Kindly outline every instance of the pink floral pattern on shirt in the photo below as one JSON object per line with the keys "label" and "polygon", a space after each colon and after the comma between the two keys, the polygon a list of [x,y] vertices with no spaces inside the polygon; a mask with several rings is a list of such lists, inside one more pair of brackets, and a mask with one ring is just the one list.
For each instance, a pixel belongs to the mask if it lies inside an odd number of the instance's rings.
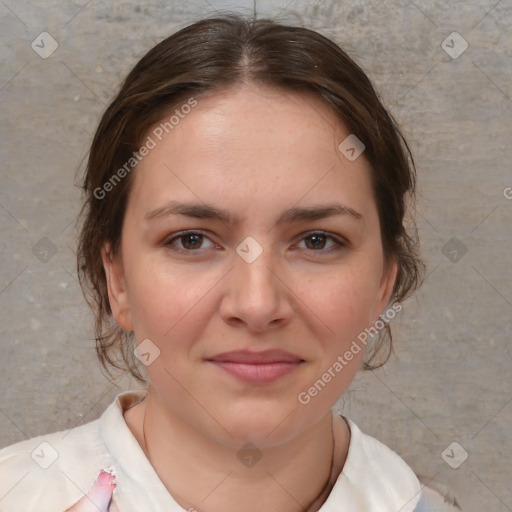
{"label": "pink floral pattern on shirt", "polygon": [[101,470],[91,490],[76,503],[64,512],[120,512],[113,497],[113,492],[116,487],[115,476],[106,471]]}

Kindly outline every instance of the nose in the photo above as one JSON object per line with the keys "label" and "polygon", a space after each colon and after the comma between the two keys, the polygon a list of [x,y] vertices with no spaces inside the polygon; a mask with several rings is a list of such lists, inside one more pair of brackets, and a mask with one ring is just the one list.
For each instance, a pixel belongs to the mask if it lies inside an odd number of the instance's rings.
{"label": "nose", "polygon": [[220,314],[224,321],[233,327],[244,327],[252,332],[260,333],[286,325],[290,320],[293,314],[292,299],[293,293],[286,284],[286,278],[283,273],[283,269],[271,254],[264,251],[256,260],[251,262],[246,261],[241,257],[235,254],[235,265],[224,282],[225,290],[220,306]]}

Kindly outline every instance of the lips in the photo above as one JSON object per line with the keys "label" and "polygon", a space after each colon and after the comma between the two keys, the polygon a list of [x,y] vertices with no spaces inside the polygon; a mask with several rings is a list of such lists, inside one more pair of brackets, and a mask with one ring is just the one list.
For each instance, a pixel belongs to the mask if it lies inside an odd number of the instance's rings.
{"label": "lips", "polygon": [[242,351],[234,351],[222,353],[214,356],[209,360],[220,362],[227,362],[256,365],[261,364],[290,363],[298,363],[302,361],[302,359],[288,352],[280,350],[268,350],[260,352]]}
{"label": "lips", "polygon": [[241,380],[257,384],[270,383],[283,377],[299,367],[304,360],[293,354],[280,350],[269,350],[260,352],[246,351],[234,351],[217,354],[207,360],[220,369]]}

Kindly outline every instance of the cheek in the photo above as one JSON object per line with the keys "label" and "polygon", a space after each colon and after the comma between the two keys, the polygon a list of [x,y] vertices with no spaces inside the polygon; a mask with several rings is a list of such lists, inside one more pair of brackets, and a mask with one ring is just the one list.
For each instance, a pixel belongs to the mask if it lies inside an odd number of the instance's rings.
{"label": "cheek", "polygon": [[328,346],[332,346],[333,339],[338,348],[358,334],[362,330],[370,324],[375,301],[375,283],[371,277],[371,270],[363,268],[341,268],[315,278],[310,277],[302,284],[299,295],[304,306],[309,311],[309,316],[316,317],[316,324],[323,324],[329,333],[328,340]]}
{"label": "cheek", "polygon": [[167,262],[157,262],[153,261],[145,263],[141,262],[135,264],[141,268],[150,269],[143,272],[137,271],[137,266],[132,266],[133,270],[129,278],[130,285],[131,308],[134,326],[135,336],[138,341],[145,338],[152,339],[163,350],[168,346],[178,347],[185,344],[193,342],[196,333],[200,331],[204,323],[204,319],[211,317],[211,290],[219,280],[219,276],[214,272],[207,272],[196,269],[192,272],[183,268],[171,268]]}
{"label": "cheek", "polygon": [[307,280],[301,291],[301,300],[305,306],[304,315],[311,319],[311,325],[317,326],[313,332],[315,348],[308,377],[302,386],[297,397],[300,405],[309,407],[313,414],[320,414],[328,406],[333,406],[349,387],[355,375],[361,367],[367,345],[358,338],[370,324],[375,297],[374,280],[363,278],[371,273],[355,270],[348,272],[339,271],[320,278]]}

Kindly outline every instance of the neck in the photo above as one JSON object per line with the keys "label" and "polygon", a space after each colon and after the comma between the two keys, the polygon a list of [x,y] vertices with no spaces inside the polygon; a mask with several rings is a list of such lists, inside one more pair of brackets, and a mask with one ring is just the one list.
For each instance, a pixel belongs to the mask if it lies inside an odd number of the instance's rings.
{"label": "neck", "polygon": [[329,494],[343,466],[347,454],[350,434],[346,423],[339,417],[333,417],[331,411],[310,428],[284,443],[261,450],[241,452],[239,447],[228,446],[213,439],[180,418],[165,410],[155,394],[149,393],[145,400],[126,412],[125,419],[162,482],[177,503],[186,510],[202,512],[228,512],[242,510],[249,512],[264,510],[268,512],[301,512],[318,510]]}

